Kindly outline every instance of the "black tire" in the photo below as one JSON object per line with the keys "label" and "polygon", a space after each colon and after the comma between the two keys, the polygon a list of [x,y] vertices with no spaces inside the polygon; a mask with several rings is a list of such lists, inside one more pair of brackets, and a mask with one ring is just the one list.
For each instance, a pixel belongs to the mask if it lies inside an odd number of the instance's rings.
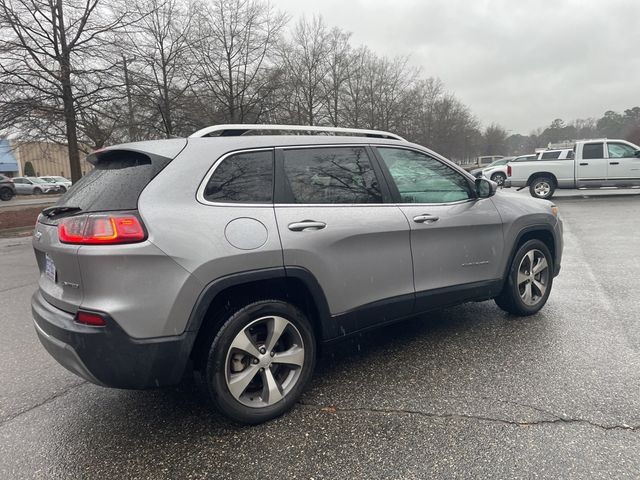
{"label": "black tire", "polygon": [[6,188],[0,188],[0,200],[4,201],[8,201],[12,199],[14,195],[13,189],[9,188],[4,187]]}
{"label": "black tire", "polygon": [[495,173],[491,176],[491,180],[495,182],[498,186],[503,186],[506,179],[506,175],[503,173],[497,172],[499,173]]}
{"label": "black tire", "polygon": [[553,195],[555,191],[556,187],[556,182],[552,177],[546,176],[540,176],[535,178],[531,181],[530,188],[530,193],[532,197],[543,199],[550,199]]}
{"label": "black tire", "polygon": [[[552,255],[544,242],[534,239],[526,242],[518,249],[511,263],[503,289],[499,296],[495,298],[496,304],[503,310],[509,313],[520,316],[528,316],[537,313],[546,303],[552,288],[554,267]],[[518,283],[518,277],[519,269],[527,252],[536,251],[541,253],[545,257],[547,264],[547,275],[544,281],[546,288],[544,294],[539,296],[538,299],[534,305],[526,304],[522,297],[521,287]],[[541,277],[538,281],[542,281]]]}
{"label": "black tire", "polygon": [[67,192],[67,188],[63,186],[61,186],[59,192],[59,193],[63,194]]}
{"label": "black tire", "polygon": [[35,195],[40,195],[42,194],[42,190],[39,187],[35,187],[37,188],[34,188],[33,193]]}
{"label": "black tire", "polygon": [[[315,364],[316,354],[315,336],[310,322],[300,310],[291,304],[278,300],[261,300],[247,305],[229,316],[217,332],[213,340],[203,345],[207,352],[203,357],[204,365],[201,366],[201,378],[215,408],[224,415],[235,422],[254,425],[276,418],[290,409],[296,402],[311,379]],[[257,406],[248,406],[232,395],[227,382],[227,375],[232,374],[229,368],[228,357],[233,352],[231,345],[238,335],[257,320],[269,316],[282,317],[292,324],[303,343],[303,362],[295,382],[279,401],[271,405]],[[264,387],[265,369],[273,371],[271,366],[265,366],[254,378]]]}

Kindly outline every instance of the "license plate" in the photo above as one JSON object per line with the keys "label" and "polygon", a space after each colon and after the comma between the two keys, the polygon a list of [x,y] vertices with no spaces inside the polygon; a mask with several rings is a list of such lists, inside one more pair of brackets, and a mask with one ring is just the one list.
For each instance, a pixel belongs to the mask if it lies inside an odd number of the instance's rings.
{"label": "license plate", "polygon": [[46,253],[45,260],[45,273],[46,275],[51,281],[55,283],[56,281],[56,268],[54,263],[51,257],[47,254]]}

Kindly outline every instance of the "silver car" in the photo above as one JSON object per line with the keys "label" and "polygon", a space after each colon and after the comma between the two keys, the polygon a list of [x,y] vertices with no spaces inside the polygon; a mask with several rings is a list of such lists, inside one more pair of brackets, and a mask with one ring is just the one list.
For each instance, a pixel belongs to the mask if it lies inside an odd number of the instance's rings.
{"label": "silver car", "polygon": [[60,185],[50,182],[48,182],[37,177],[16,177],[12,179],[15,185],[17,194],[23,194],[36,195],[52,193],[59,193],[62,191]]}
{"label": "silver car", "polygon": [[[362,331],[460,303],[493,299],[504,311],[520,316],[536,314],[548,300],[554,277],[559,273],[563,246],[562,223],[552,202],[497,193],[495,182],[476,178],[436,153],[388,132],[302,127],[237,125],[209,127],[188,138],[125,144],[94,152],[88,159],[96,167],[54,205],[42,211],[32,242],[40,271],[39,288],[31,300],[36,329],[45,348],[66,368],[95,384],[121,388],[149,388],[179,383],[189,363],[201,375],[215,407],[232,420],[253,425],[281,415],[295,403],[312,376],[317,353],[322,345]],[[324,135],[286,135],[287,131]]]}
{"label": "silver car", "polygon": [[40,179],[48,183],[54,184],[59,186],[59,188],[62,193],[66,192],[72,185],[72,182],[64,177],[60,176],[41,176]]}

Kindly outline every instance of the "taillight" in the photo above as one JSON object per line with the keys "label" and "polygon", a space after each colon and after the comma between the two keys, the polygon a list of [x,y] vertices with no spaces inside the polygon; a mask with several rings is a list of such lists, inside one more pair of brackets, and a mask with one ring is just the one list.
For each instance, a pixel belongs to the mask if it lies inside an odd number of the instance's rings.
{"label": "taillight", "polygon": [[60,242],[70,244],[92,245],[132,243],[141,242],[147,237],[141,222],[137,216],[130,214],[92,214],[69,217],[62,220],[58,227],[58,234]]}
{"label": "taillight", "polygon": [[106,326],[106,322],[104,317],[100,314],[91,312],[81,311],[76,312],[75,321],[82,324],[92,326],[98,326],[96,327]]}
{"label": "taillight", "polygon": [[512,176],[512,169],[511,165],[507,165],[507,176],[510,177]]}

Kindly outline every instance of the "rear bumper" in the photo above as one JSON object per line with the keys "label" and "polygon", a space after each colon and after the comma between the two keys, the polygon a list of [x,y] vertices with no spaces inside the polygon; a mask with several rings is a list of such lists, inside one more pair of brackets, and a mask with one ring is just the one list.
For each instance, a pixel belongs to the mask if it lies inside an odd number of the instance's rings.
{"label": "rear bumper", "polygon": [[74,322],[74,315],[51,306],[38,291],[32,296],[32,310],[36,331],[41,342],[47,351],[63,366],[77,375],[95,384],[118,388],[142,389],[178,384],[181,379],[188,361],[195,337],[195,332],[186,332],[182,335],[152,339],[136,339],[129,336],[112,319],[108,319],[106,327],[90,327]]}

